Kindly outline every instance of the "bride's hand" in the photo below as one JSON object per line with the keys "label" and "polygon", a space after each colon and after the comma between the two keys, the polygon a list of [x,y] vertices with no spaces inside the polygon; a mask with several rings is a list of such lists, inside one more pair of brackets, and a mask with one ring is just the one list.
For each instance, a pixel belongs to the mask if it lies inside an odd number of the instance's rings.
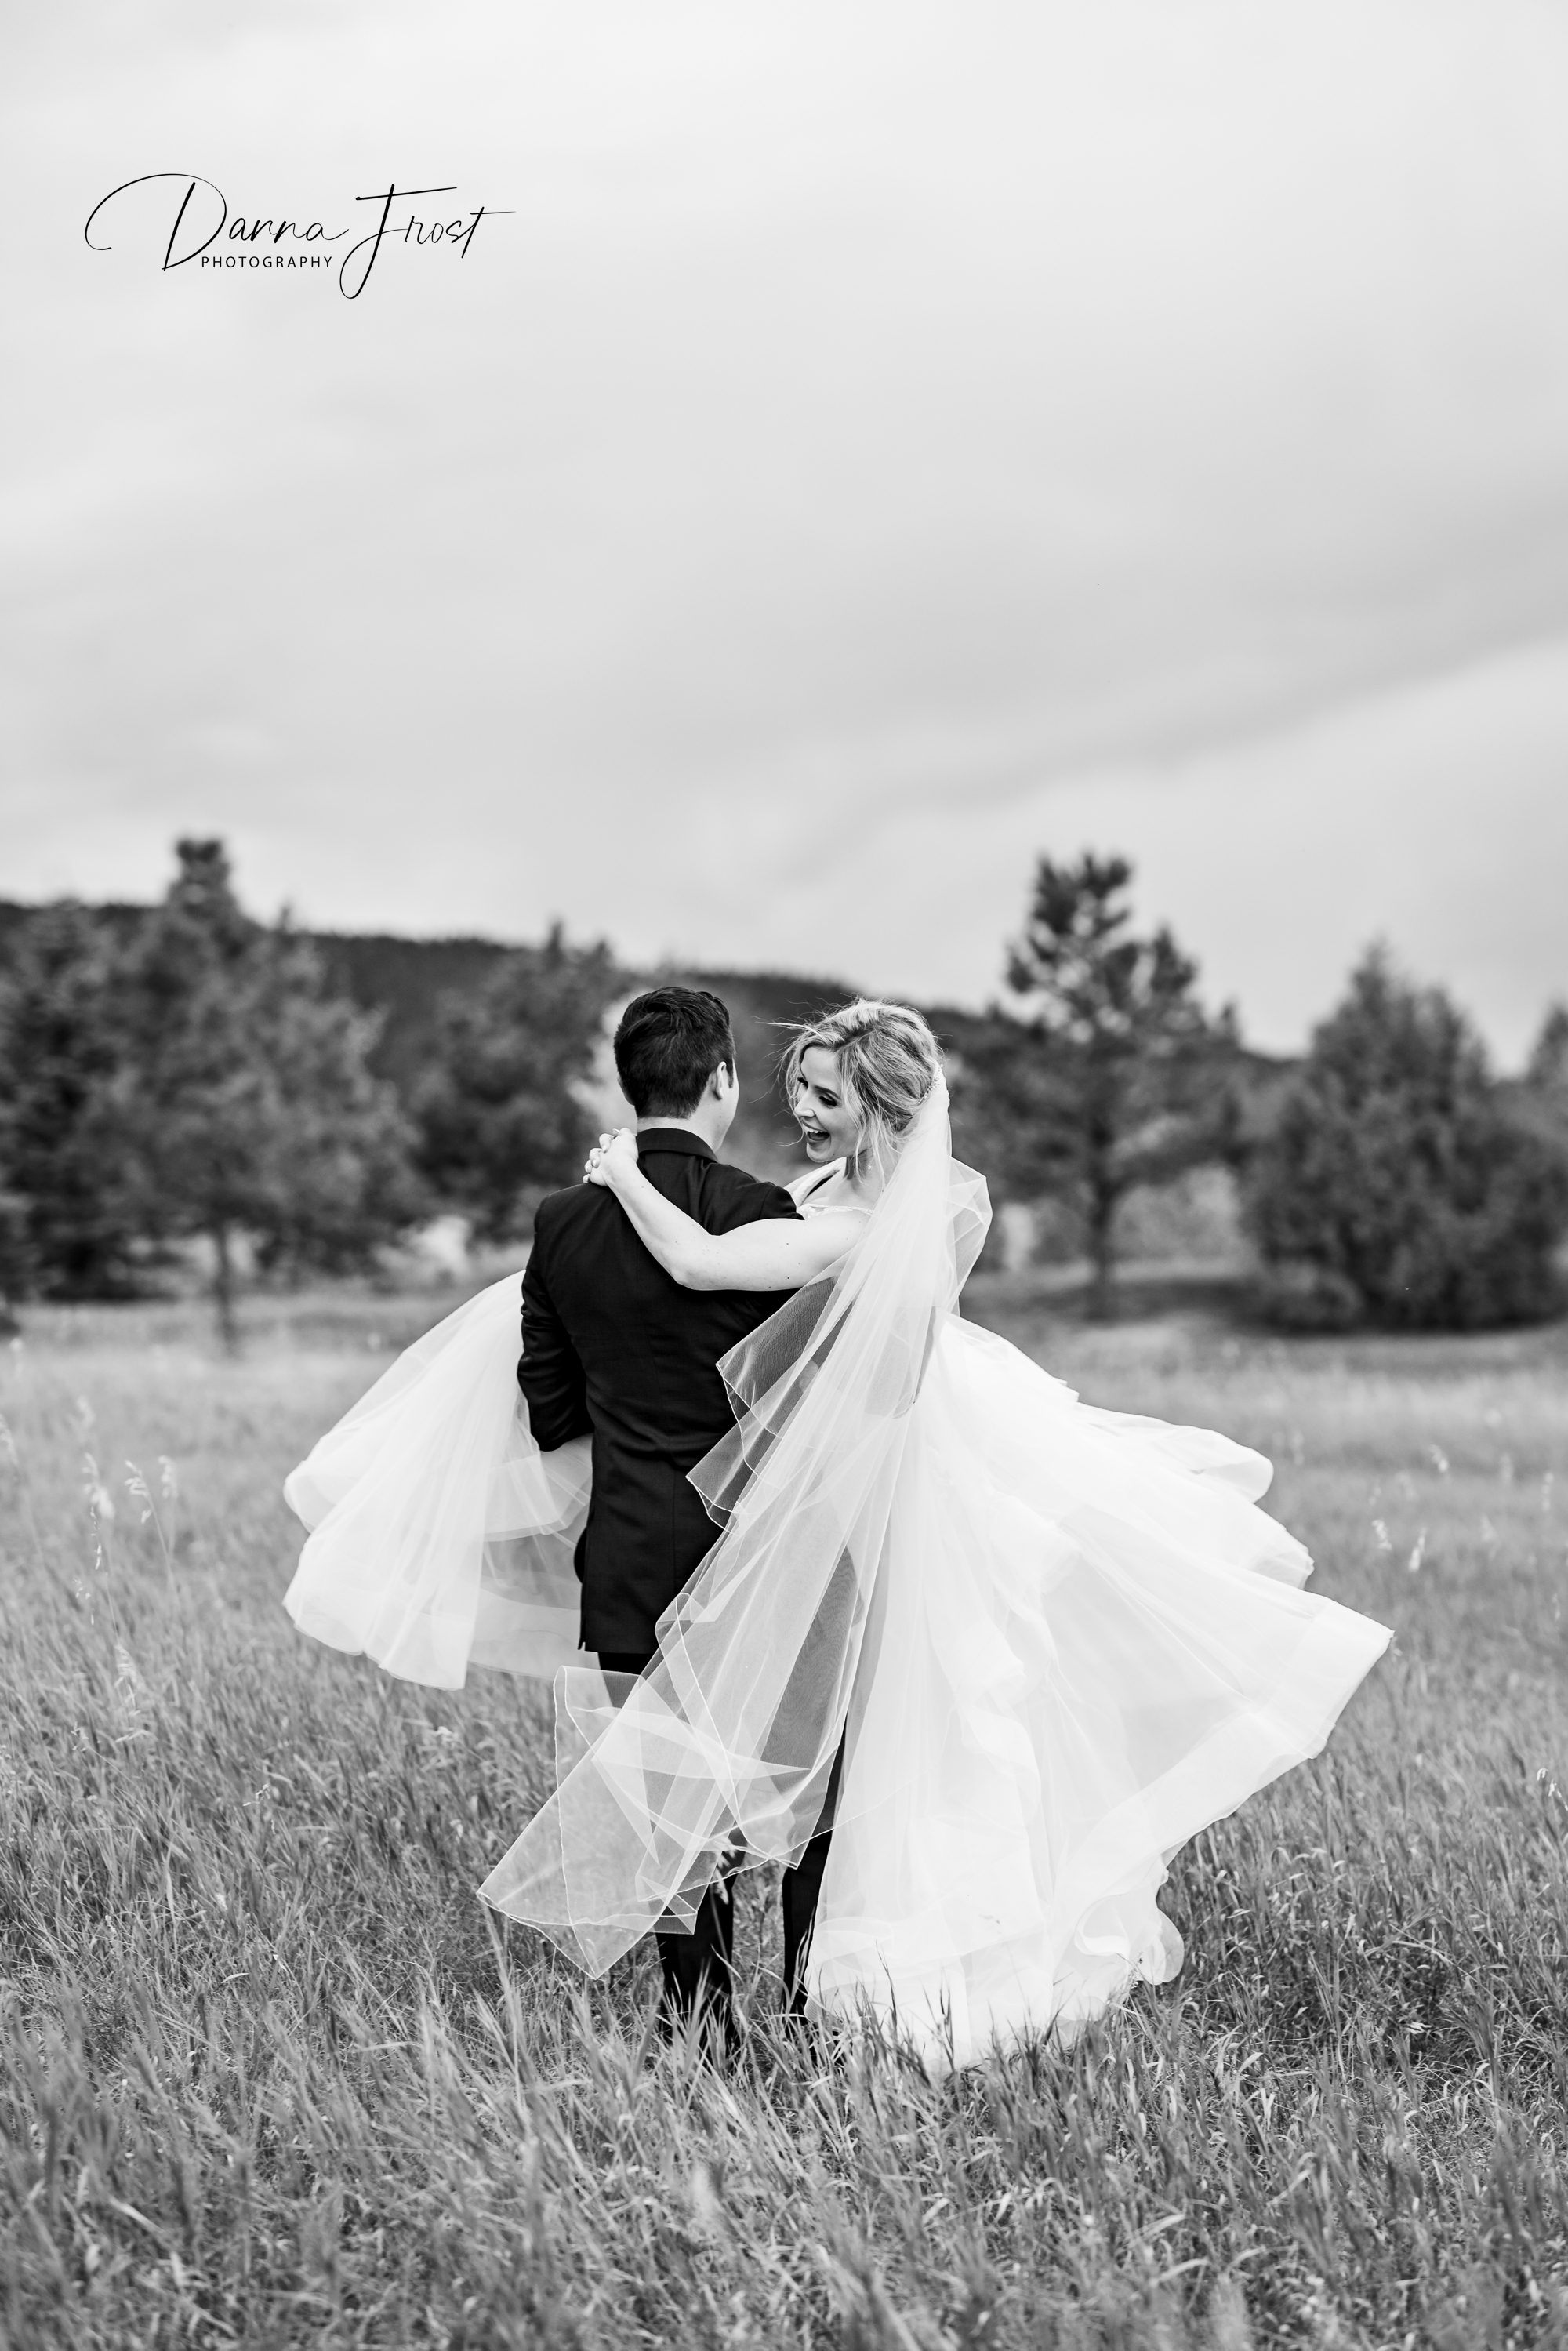
{"label": "bride's hand", "polygon": [[635,1135],[632,1130],[623,1129],[601,1134],[599,1144],[591,1152],[585,1164],[584,1181],[614,1190],[617,1174],[635,1169],[638,1164],[638,1154]]}

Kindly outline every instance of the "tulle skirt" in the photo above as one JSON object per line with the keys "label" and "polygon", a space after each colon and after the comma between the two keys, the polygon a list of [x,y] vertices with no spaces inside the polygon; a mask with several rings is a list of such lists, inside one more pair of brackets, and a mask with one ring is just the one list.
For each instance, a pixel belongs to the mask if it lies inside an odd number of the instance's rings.
{"label": "tulle skirt", "polygon": [[456,1687],[475,1663],[556,1677],[558,1787],[480,1890],[597,1974],[660,1919],[687,1918],[719,1865],[798,1858],[836,1781],[832,1837],[805,1982],[816,2015],[852,2025],[868,2012],[915,2041],[936,2070],[1028,2032],[1072,2028],[1181,1965],[1181,1941],[1155,1899],[1172,1853],[1321,1745],[1390,1636],[1385,1628],[1302,1589],[1309,1555],[1258,1503],[1271,1477],[1268,1461],[1215,1434],[1091,1409],[1013,1346],[958,1319],[955,1303],[988,1221],[983,1182],[952,1160],[939,1083],[860,1243],[724,1360],[738,1426],[693,1474],[724,1532],[660,1625],[660,1655],[628,1690],[576,1664],[577,1593],[571,1557],[591,1478],[586,1441],[540,1453],[517,1390],[517,1278],[494,1285],[413,1346],[294,1472],[286,1491],[311,1533],[285,1603],[303,1632],[421,1682]]}
{"label": "tulle skirt", "polygon": [[[1155,1899],[1170,1856],[1191,1836],[1316,1750],[1391,1635],[1385,1627],[1302,1589],[1310,1556],[1259,1504],[1270,1465],[1219,1435],[1092,1409],[1006,1342],[948,1314],[908,1392],[880,1393],[885,1353],[855,1354],[855,1318],[804,1385],[802,1444],[762,1449],[760,1477],[739,1476],[731,1526],[662,1626],[664,1654],[631,1693],[580,1666],[571,1548],[588,1504],[587,1444],[538,1453],[515,1381],[517,1278],[486,1291],[407,1352],[290,1477],[287,1495],[312,1531],[286,1602],[300,1629],[419,1681],[455,1687],[475,1663],[556,1677],[559,1792],[491,1874],[484,1896],[599,1971],[664,1913],[683,1914],[725,1850],[752,1862],[795,1857],[815,1824],[841,1730],[844,1752],[805,1990],[819,2020],[852,2026],[868,2012],[918,2045],[934,2072],[1048,2027],[1069,2030],[1181,1966],[1181,1939]],[[733,1440],[698,1471],[734,1473]]]}
{"label": "tulle skirt", "polygon": [[806,1979],[809,2007],[822,2021],[852,2022],[867,2011],[918,2043],[934,2068],[966,2063],[1025,2032],[1075,2026],[1181,1967],[1181,1938],[1155,1899],[1170,1856],[1186,1841],[1322,1745],[1343,1707],[1392,1636],[1384,1626],[1300,1588],[1312,1564],[1302,1547],[1256,1504],[1271,1477],[1268,1461],[1217,1435],[1091,1409],[1005,1341],[955,1319],[945,1325],[924,1384],[903,1459],[847,1722],[843,1773]]}
{"label": "tulle skirt", "polygon": [[284,1495],[310,1532],[283,1603],[300,1631],[339,1650],[367,1655],[390,1674],[436,1687],[463,1687],[471,1664],[549,1678],[578,1656],[580,1600],[572,1552],[587,1515],[592,1468],[586,1437],[543,1454],[533,1441],[516,1376],[520,1325],[520,1278],[512,1274],[482,1291],[410,1346],[288,1476]]}

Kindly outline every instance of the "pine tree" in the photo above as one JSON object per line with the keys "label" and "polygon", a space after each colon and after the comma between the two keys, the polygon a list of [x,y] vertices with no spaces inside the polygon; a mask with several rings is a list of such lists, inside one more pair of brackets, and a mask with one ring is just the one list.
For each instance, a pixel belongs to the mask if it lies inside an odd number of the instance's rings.
{"label": "pine tree", "polygon": [[1345,1001],[1315,1030],[1309,1053],[1249,1173],[1248,1218],[1269,1275],[1268,1296],[1281,1318],[1303,1322],[1464,1329],[1532,1318],[1549,1310],[1556,1295],[1552,1256],[1568,1221],[1568,1165],[1562,1148],[1518,1113],[1492,1079],[1482,1043],[1460,1010],[1442,990],[1412,987],[1376,949],[1354,971]]}
{"label": "pine tree", "polygon": [[221,841],[179,841],[179,874],[126,957],[123,1009],[138,1077],[134,1102],[135,1165],[141,1217],[161,1236],[204,1235],[213,1250],[213,1294],[225,1342],[235,1341],[234,1246],[240,1232],[255,1238],[276,1262],[340,1265],[361,1260],[413,1212],[405,1128],[392,1087],[371,1077],[367,1066],[375,1024],[326,989],[319,958],[283,925],[264,928],[239,907]]}
{"label": "pine tree", "polygon": [[34,1287],[51,1296],[105,1296],[125,1290],[133,1280],[137,1229],[134,1190],[128,1164],[128,1069],[113,941],[83,908],[68,903],[46,909],[29,923],[0,989],[0,1168],[5,1288],[14,1295]]}
{"label": "pine tree", "polygon": [[1234,1111],[1228,1076],[1237,1040],[1230,1015],[1211,1019],[1196,997],[1197,967],[1164,926],[1147,938],[1134,935],[1126,895],[1133,870],[1125,860],[1088,854],[1074,864],[1040,859],[1024,935],[1009,953],[1009,986],[1020,1008],[976,1038],[967,1054],[974,1092],[988,1099],[964,1106],[1014,1193],[1049,1193],[1070,1202],[1082,1220],[1092,1266],[1091,1312],[1103,1319],[1113,1310],[1114,1224],[1119,1203],[1136,1186],[1160,1183],[1225,1151]]}
{"label": "pine tree", "polygon": [[591,1134],[574,1088],[589,1078],[605,1013],[622,983],[607,945],[572,947],[557,924],[541,947],[517,949],[505,957],[476,989],[442,1000],[432,1071],[415,1094],[422,1169],[440,1196],[471,1215],[480,1234],[499,1240],[525,1228],[540,1192],[576,1180]]}
{"label": "pine tree", "polygon": [[1525,1084],[1528,1089],[1561,1099],[1568,1106],[1568,1006],[1557,1001],[1549,1007],[1530,1056],[1525,1073]]}

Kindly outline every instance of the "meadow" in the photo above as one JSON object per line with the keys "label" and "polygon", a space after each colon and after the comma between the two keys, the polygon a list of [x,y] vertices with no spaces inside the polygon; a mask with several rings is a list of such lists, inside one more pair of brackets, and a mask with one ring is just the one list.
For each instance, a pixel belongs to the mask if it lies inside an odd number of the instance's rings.
{"label": "meadow", "polygon": [[653,2034],[653,1970],[640,1954],[591,1985],[521,1930],[499,1937],[472,1893],[546,1784],[548,1692],[485,1675],[455,1696],[418,1691],[299,1640],[278,1605],[298,1543],[279,1482],[315,1436],[443,1302],[343,1293],[247,1304],[244,1353],[224,1359],[192,1306],[35,1311],[0,1364],[0,2340],[9,2346],[731,2346],[1012,2351],[1012,2346],[1488,2346],[1568,2343],[1568,1743],[1564,1737],[1568,1329],[1453,1341],[1276,1341],[1207,1305],[1144,1300],[1117,1328],[1085,1331],[1044,1288],[988,1277],[969,1306],[1099,1403],[1220,1426],[1276,1458],[1272,1506],[1314,1550],[1317,1585],[1395,1625],[1398,1640],[1319,1761],[1266,1792],[1179,1856],[1166,1898],[1187,1941],[1186,1970],[1066,2049],[1048,2042],[934,2086],[893,2046],[841,2058],[779,2032],[773,1889],[747,1882],[739,1931],[747,2047],[724,2074]]}

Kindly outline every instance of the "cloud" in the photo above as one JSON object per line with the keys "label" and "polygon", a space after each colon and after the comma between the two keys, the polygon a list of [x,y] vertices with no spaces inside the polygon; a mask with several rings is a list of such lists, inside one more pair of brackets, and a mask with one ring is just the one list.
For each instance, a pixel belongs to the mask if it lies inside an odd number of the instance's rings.
{"label": "cloud", "polygon": [[[1334,0],[1293,19],[1223,0],[1049,6],[456,5],[444,14],[345,0],[238,26],[178,5],[110,22],[67,5],[30,27],[9,102],[9,144],[29,156],[45,231],[5,227],[16,369],[4,499],[16,551],[6,592],[6,887],[149,891],[180,826],[227,830],[252,892],[321,920],[530,932],[556,910],[636,951],[800,958],[929,993],[985,991],[1033,848],[1061,832],[1122,847],[1262,1032],[1297,1035],[1355,939],[1383,928],[1479,994],[1501,1040],[1568,974],[1535,907],[1568,714],[1540,684],[1568,621],[1568,23],[1524,0]],[[87,254],[79,218],[115,179],[178,161],[209,172],[240,210],[318,210],[333,226],[392,172],[516,208],[465,260],[396,249],[357,304],[325,285],[158,276],[152,242]],[[1272,841],[1338,885],[1345,918],[1258,919]],[[1456,926],[1448,841],[1474,837],[1494,900]],[[1446,825],[1421,821],[1438,765]]]}

